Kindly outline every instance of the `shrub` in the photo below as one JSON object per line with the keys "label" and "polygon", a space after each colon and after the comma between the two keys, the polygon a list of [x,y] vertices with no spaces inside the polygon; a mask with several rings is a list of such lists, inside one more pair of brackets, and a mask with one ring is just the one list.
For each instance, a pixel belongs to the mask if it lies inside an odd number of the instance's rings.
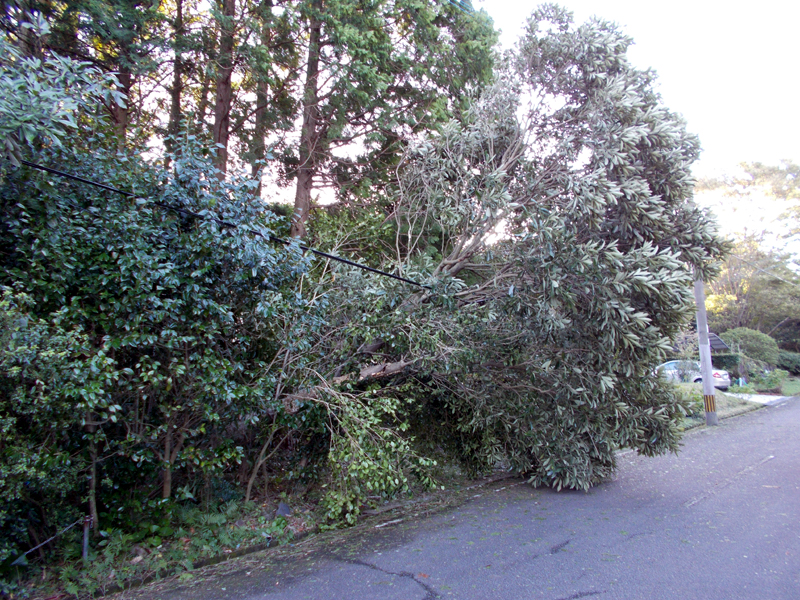
{"label": "shrub", "polygon": [[[259,422],[272,422],[286,412],[273,391],[279,378],[285,387],[293,385],[272,361],[291,335],[293,349],[306,344],[297,331],[309,331],[318,314],[295,290],[295,283],[308,264],[295,248],[278,246],[243,229],[226,228],[198,214],[217,215],[268,234],[276,218],[253,202],[249,182],[234,178],[224,183],[206,175],[212,168],[198,146],[186,146],[173,175],[113,149],[100,154],[108,140],[97,134],[96,151],[44,150],[36,160],[48,164],[68,164],[91,180],[108,182],[123,189],[152,189],[148,198],[131,199],[75,184],[54,185],[50,177],[21,168],[0,179],[0,212],[4,221],[1,285],[25,294],[5,292],[0,315],[5,324],[0,355],[0,490],[9,502],[0,509],[0,560],[27,549],[86,512],[86,501],[100,528],[125,526],[115,508],[131,498],[145,499],[153,493],[169,499],[178,485],[229,473],[247,459],[258,438]],[[26,525],[19,535],[11,529],[17,521]],[[164,210],[163,204],[181,207],[185,212]]]}
{"label": "shrub", "polygon": [[753,376],[751,382],[758,392],[770,392],[779,394],[781,393],[782,383],[788,378],[788,372],[781,369],[776,369],[767,372],[763,372]]}
{"label": "shrub", "polygon": [[677,396],[683,404],[686,410],[687,416],[692,417],[702,415],[705,411],[702,391],[697,384],[680,384],[675,386]]}
{"label": "shrub", "polygon": [[738,385],[734,384],[729,388],[729,392],[733,394],[752,394],[756,393],[756,389],[751,383],[746,383],[742,385]]}
{"label": "shrub", "polygon": [[780,351],[777,366],[795,375],[800,375],[800,353],[785,351]]}
{"label": "shrub", "polygon": [[732,348],[739,348],[740,351],[751,358],[773,366],[778,363],[780,351],[776,341],[768,335],[752,329],[742,327],[730,330],[722,334],[722,339]]}
{"label": "shrub", "polygon": [[715,368],[727,370],[732,372],[736,370],[741,361],[741,357],[739,354],[725,353],[723,354],[716,354],[712,355],[712,361]]}

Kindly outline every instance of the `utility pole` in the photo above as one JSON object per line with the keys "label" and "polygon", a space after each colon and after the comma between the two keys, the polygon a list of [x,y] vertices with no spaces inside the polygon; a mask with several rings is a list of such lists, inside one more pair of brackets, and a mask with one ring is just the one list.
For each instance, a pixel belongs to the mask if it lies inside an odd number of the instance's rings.
{"label": "utility pole", "polygon": [[712,364],[705,302],[704,281],[698,276],[694,284],[694,292],[697,308],[697,328],[698,332],[702,382],[706,424],[710,426],[718,425],[718,418],[716,410],[715,391],[712,369]]}

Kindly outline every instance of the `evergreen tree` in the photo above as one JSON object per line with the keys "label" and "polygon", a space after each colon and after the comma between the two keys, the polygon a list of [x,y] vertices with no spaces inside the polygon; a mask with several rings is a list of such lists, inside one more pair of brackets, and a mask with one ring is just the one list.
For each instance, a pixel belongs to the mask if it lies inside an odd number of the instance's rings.
{"label": "evergreen tree", "polygon": [[492,70],[492,49],[496,36],[485,13],[466,12],[447,3],[437,4],[420,0],[381,0],[377,2],[358,0],[305,0],[296,6],[304,30],[302,55],[306,56],[304,73],[297,92],[302,118],[299,142],[288,175],[296,179],[292,235],[304,237],[314,189],[318,186],[333,187],[342,199],[352,195],[361,187],[369,189],[386,181],[388,168],[395,162],[409,136],[432,128],[451,114],[451,110],[490,79]]}

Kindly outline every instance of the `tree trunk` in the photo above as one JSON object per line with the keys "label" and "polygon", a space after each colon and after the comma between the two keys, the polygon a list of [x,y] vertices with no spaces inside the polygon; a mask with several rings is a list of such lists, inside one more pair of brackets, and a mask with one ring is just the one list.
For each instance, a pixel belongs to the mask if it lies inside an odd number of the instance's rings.
{"label": "tree trunk", "polygon": [[196,133],[205,133],[206,121],[205,117],[208,109],[209,103],[210,78],[207,73],[204,73],[201,85],[200,94],[200,99],[198,103],[198,107],[196,117]]}
{"label": "tree trunk", "polygon": [[220,49],[218,57],[218,70],[216,86],[216,98],[214,111],[213,142],[218,145],[216,151],[215,165],[219,172],[219,178],[224,179],[226,174],[228,158],[228,146],[230,123],[230,112],[232,100],[232,88],[233,54],[235,26],[235,0],[220,0],[222,17],[220,24]]}
{"label": "tree trunk", "polygon": [[16,32],[20,42],[21,49],[24,55],[35,58],[42,58],[42,42],[34,32],[33,30],[26,27],[19,27]]}
{"label": "tree trunk", "polygon": [[91,458],[89,493],[89,509],[92,520],[92,528],[95,536],[99,535],[99,519],[96,500],[97,464],[97,454],[95,441],[93,439],[90,444],[90,460]]}
{"label": "tree trunk", "polygon": [[164,440],[164,450],[162,459],[164,463],[163,471],[162,494],[162,499],[167,499],[171,497],[172,481],[172,468],[176,461],[186,439],[186,433],[185,429],[181,428],[176,440],[173,437],[173,427],[168,424],[168,428]]}
{"label": "tree trunk", "polygon": [[[262,189],[260,173],[262,166],[261,162],[266,159],[266,149],[265,140],[268,124],[268,114],[266,108],[269,97],[269,82],[267,78],[262,76],[258,83],[256,93],[255,128],[252,143],[252,156],[251,171],[253,178],[257,178],[258,186],[255,193],[256,197],[260,198]],[[261,45],[266,47],[270,45],[271,39],[271,23],[267,20],[271,15],[271,11],[273,4],[272,0],[264,0],[262,4]]]}
{"label": "tree trunk", "polygon": [[202,501],[204,504],[207,513],[209,509],[209,505],[211,501],[211,494],[212,490],[210,474],[208,472],[204,472],[203,477],[204,484],[202,494]]}
{"label": "tree trunk", "polygon": [[121,67],[117,74],[117,78],[119,82],[118,91],[125,95],[125,102],[124,106],[116,103],[112,104],[111,109],[112,116],[120,145],[124,144],[126,137],[129,121],[131,102],[130,96],[133,83],[133,77],[129,69]]}
{"label": "tree trunk", "polygon": [[268,100],[268,82],[259,82],[256,94],[256,103],[255,126],[252,150],[251,175],[259,183],[255,193],[256,198],[261,198],[262,182],[261,171],[266,155],[266,148],[265,139],[267,127],[267,123],[266,104]]}
{"label": "tree trunk", "polygon": [[266,451],[271,443],[276,429],[273,429],[270,434],[267,440],[262,447],[258,457],[256,460],[252,470],[252,474],[248,481],[245,496],[245,502],[249,502],[251,495],[253,483],[255,482],[258,473],[261,467],[266,465],[264,458]]}
{"label": "tree trunk", "polygon": [[94,437],[98,427],[94,421],[95,415],[90,411],[84,415],[84,430],[89,439],[89,448],[90,462],[88,478],[89,478],[88,495],[89,513],[92,519],[92,527],[95,535],[99,535],[99,520],[96,502],[97,476],[97,449],[96,442]]}
{"label": "tree trunk", "polygon": [[266,501],[269,500],[269,474],[267,471],[267,464],[265,461],[264,466],[264,502],[268,502]]}
{"label": "tree trunk", "polygon": [[[321,34],[321,22],[316,14],[312,14],[309,21],[310,33],[307,70],[303,96],[303,120],[299,152],[299,161],[294,209],[290,233],[291,236],[302,238],[307,234],[305,224],[308,218],[311,206],[311,194],[316,166],[317,145],[319,140],[318,124],[319,120],[318,97],[318,84]],[[319,10],[321,4],[317,2],[314,7]]]}
{"label": "tree trunk", "polygon": [[168,429],[164,442],[164,449],[163,458],[164,462],[162,488],[162,498],[167,499],[171,497],[172,474],[171,469],[172,464],[170,459],[172,454],[172,434],[171,429]]}
{"label": "tree trunk", "polygon": [[[174,37],[174,56],[173,83],[169,91],[170,95],[170,112],[167,130],[169,138],[165,144],[168,151],[174,155],[179,151],[179,145],[176,140],[180,134],[182,117],[182,105],[183,77],[185,68],[182,57],[183,35],[184,24],[183,17],[183,0],[176,0],[176,11],[173,25]],[[169,169],[170,158],[165,159],[165,167]]]}
{"label": "tree trunk", "polygon": [[[208,66],[204,66],[198,70],[202,73],[199,96],[195,118],[197,127],[194,133],[204,135],[206,131],[206,116],[210,102],[210,92],[212,76],[212,71]],[[216,57],[217,31],[211,30],[206,41],[208,45],[203,48],[203,52],[208,64],[216,62]]]}

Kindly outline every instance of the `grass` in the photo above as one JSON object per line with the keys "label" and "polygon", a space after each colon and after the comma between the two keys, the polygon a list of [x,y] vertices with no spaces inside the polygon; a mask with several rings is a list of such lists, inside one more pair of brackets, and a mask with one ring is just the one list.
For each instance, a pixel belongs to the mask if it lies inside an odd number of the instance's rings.
{"label": "grass", "polygon": [[782,383],[782,395],[787,396],[795,396],[800,395],[800,378],[795,377],[791,377]]}
{"label": "grass", "polygon": [[[687,416],[684,422],[684,428],[691,428],[703,423],[705,419],[702,400],[703,391],[702,384],[688,383],[677,383],[676,385],[684,395],[692,399],[693,414]],[[715,395],[717,414],[721,419],[751,410],[759,404],[730,395],[716,388]],[[781,384],[781,395],[786,396],[800,396],[800,377],[790,377]]]}
{"label": "grass", "polygon": [[730,395],[716,389],[716,397],[715,397],[718,415],[722,418],[743,412],[759,404]]}
{"label": "grass", "polygon": [[[693,399],[692,406],[694,410],[693,414],[687,416],[684,422],[684,428],[689,429],[705,422],[705,416],[703,404],[703,389],[701,383],[677,383],[676,386],[687,396]],[[715,399],[718,417],[723,418],[749,411],[760,405],[725,393],[718,389],[715,389]]]}

